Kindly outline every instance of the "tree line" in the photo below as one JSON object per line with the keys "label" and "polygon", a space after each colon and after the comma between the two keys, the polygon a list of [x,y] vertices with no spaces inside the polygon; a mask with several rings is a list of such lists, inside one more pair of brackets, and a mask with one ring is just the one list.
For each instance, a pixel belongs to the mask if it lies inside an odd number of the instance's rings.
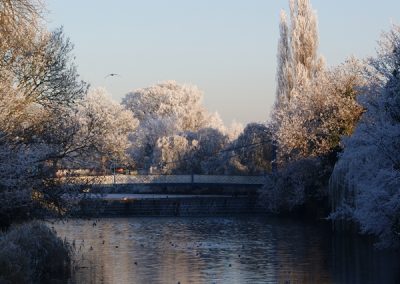
{"label": "tree line", "polygon": [[203,94],[196,86],[167,81],[127,93],[121,103],[113,102],[105,89],[91,87],[79,78],[72,53],[73,46],[61,29],[49,32],[45,27],[43,17],[43,5],[37,0],[1,0],[0,19],[0,213],[1,226],[6,226],[15,220],[29,218],[44,208],[62,214],[68,211],[68,202],[62,185],[55,178],[60,170],[77,169],[89,169],[104,174],[117,164],[137,173],[190,174],[230,174],[267,175],[261,200],[269,212],[280,213],[304,211],[316,216],[351,222],[357,225],[362,232],[378,236],[382,246],[395,246],[399,244],[400,220],[400,161],[400,98],[400,28],[394,25],[391,31],[383,34],[376,57],[364,59],[349,58],[338,66],[328,67],[318,51],[318,33],[316,16],[309,0],[290,0],[290,13],[281,12],[279,30],[276,102],[268,123],[250,123],[244,127],[236,123],[227,128],[217,113],[209,113],[202,104]]}
{"label": "tree line", "polygon": [[382,34],[376,56],[364,59],[350,58],[338,66],[326,68],[323,57],[318,54],[318,38],[316,16],[309,0],[290,0],[290,23],[285,12],[281,12],[280,35],[278,46],[277,84],[276,101],[271,121],[273,140],[277,148],[277,159],[278,169],[270,175],[265,187],[265,201],[269,210],[273,212],[284,212],[311,209],[312,214],[338,221],[354,224],[363,233],[378,237],[378,246],[398,246],[400,239],[400,163],[400,26],[393,25],[391,31]]}
{"label": "tree line", "polygon": [[15,221],[28,219],[41,214],[46,210],[62,215],[69,211],[71,204],[71,194],[79,194],[79,188],[73,192],[70,187],[67,192],[62,183],[55,178],[62,172],[78,169],[89,169],[99,174],[109,174],[112,167],[121,166],[138,173],[195,173],[262,174],[270,168],[269,161],[265,161],[265,153],[269,152],[270,133],[265,125],[251,123],[242,133],[243,127],[238,123],[226,128],[217,113],[209,113],[202,104],[203,93],[195,86],[179,84],[173,81],[167,81],[128,93],[121,104],[113,101],[105,89],[91,87],[79,77],[72,52],[74,47],[61,28],[52,31],[46,30],[44,15],[45,6],[38,0],[0,0],[0,202],[0,227],[7,227]]}

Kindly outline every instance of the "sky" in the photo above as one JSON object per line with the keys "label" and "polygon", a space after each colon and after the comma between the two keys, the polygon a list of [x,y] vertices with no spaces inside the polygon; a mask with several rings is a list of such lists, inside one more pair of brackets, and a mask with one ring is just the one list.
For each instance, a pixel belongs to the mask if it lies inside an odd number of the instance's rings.
{"label": "sky", "polygon": [[[65,33],[74,44],[75,63],[82,78],[94,87],[105,87],[116,101],[120,101],[129,91],[150,86],[162,81],[169,80],[197,85],[204,92],[204,104],[209,111],[218,112],[227,124],[233,121],[242,123],[267,121],[275,98],[275,79],[277,44],[279,35],[279,14],[281,9],[288,11],[288,0],[107,0],[47,0],[47,26],[51,29],[63,26]],[[333,1],[321,0],[312,0],[312,5],[318,14],[320,43],[319,53],[325,57],[329,67],[339,64],[352,55],[361,58],[374,55],[380,34],[390,29],[391,23],[400,24],[400,0],[337,0]],[[104,78],[110,73],[116,73],[122,75]]]}

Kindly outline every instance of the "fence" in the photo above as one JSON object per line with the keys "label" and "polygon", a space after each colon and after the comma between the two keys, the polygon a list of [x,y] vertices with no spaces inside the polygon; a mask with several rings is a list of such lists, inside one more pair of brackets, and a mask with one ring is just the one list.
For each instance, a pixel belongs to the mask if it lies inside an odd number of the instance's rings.
{"label": "fence", "polygon": [[218,175],[114,175],[108,175],[106,176],[88,176],[64,178],[67,183],[81,184],[85,183],[108,184],[215,184],[238,185],[261,185],[265,183],[265,176],[240,176]]}

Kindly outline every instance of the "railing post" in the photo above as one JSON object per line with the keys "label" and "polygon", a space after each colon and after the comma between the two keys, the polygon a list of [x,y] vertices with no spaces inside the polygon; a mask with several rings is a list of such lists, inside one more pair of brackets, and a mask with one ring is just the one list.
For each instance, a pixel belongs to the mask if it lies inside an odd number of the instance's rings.
{"label": "railing post", "polygon": [[113,184],[115,187],[116,178],[115,165],[115,161],[113,161]]}

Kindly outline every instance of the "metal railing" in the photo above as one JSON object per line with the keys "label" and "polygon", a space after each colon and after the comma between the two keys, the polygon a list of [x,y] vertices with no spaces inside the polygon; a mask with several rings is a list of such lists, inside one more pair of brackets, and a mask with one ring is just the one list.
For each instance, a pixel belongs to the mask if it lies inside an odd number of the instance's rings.
{"label": "metal railing", "polygon": [[65,181],[68,183],[80,184],[87,183],[93,183],[106,185],[117,184],[215,184],[248,185],[261,185],[265,183],[265,176],[241,176],[219,175],[143,175],[122,175],[116,174],[118,175],[90,176],[70,177]]}

